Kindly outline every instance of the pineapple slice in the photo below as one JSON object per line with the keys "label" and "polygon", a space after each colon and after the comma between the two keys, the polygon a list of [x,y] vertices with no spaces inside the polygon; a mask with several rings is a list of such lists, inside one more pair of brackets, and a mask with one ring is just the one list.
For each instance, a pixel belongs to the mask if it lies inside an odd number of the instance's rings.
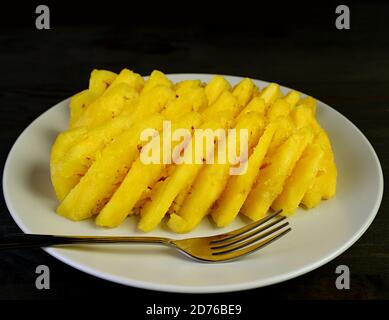
{"label": "pineapple slice", "polygon": [[173,87],[177,95],[180,95],[186,92],[190,91],[194,89],[201,88],[201,81],[199,80],[184,80],[175,84],[174,87]]}
{"label": "pineapple slice", "polygon": [[50,165],[51,177],[52,182],[58,198],[61,202],[70,191],[79,181],[94,161],[98,153],[118,135],[122,132],[130,128],[132,124],[131,119],[127,117],[118,117],[113,120],[101,126],[94,128],[89,131],[86,128],[82,127],[63,132],[58,136],[52,148]]}
{"label": "pineapple slice", "polygon": [[307,96],[299,101],[299,105],[304,105],[308,108],[311,109],[313,115],[317,114],[316,113],[317,106],[317,102],[313,97]]}
{"label": "pineapple slice", "polygon": [[294,133],[295,129],[295,127],[292,120],[290,116],[286,116],[284,117],[278,117],[276,121],[278,125],[277,129],[270,144],[268,152],[267,157],[271,157],[286,140]]}
{"label": "pineapple slice", "polygon": [[297,91],[293,90],[292,90],[288,92],[288,93],[284,98],[285,101],[288,102],[292,110],[295,107],[299,100],[301,95]]}
{"label": "pineapple slice", "polygon": [[213,104],[219,97],[223,92],[228,91],[231,89],[231,85],[229,83],[224,77],[217,75],[212,78],[212,80],[206,85],[205,89],[205,93],[207,98],[208,104],[209,105]]}
{"label": "pineapple slice", "polygon": [[[162,183],[156,192],[152,194],[151,199],[144,206],[141,211],[141,219],[138,225],[138,229],[145,231],[153,230],[160,222],[163,218],[176,197],[181,191],[188,187],[188,183],[194,180],[204,164],[194,162],[192,163],[184,163],[176,165],[170,175]],[[220,116],[214,120],[209,120],[199,127],[202,129],[210,129],[215,130],[227,127],[229,115],[225,118]],[[214,143],[205,147],[205,155],[208,156],[212,154],[214,149]],[[191,148],[194,150],[200,147],[195,145],[194,138],[191,141]]]}
{"label": "pineapple slice", "polygon": [[269,161],[260,172],[257,182],[247,198],[241,210],[243,214],[244,214],[253,220],[258,220],[266,215],[267,212],[273,202],[281,192],[286,179],[291,173],[295,164],[300,157],[306,146],[312,141],[313,135],[312,131],[308,128],[303,128],[288,138],[288,139],[269,160]]}
{"label": "pineapple slice", "polygon": [[[62,200],[78,182],[95,160],[97,154],[118,135],[127,130],[135,123],[139,122],[151,115],[158,112],[170,101],[175,98],[174,92],[170,89],[164,86],[157,86],[141,97],[134,112],[126,114],[124,113],[112,120],[100,126],[93,128],[88,131],[82,128],[77,128],[61,133],[61,139],[55,142],[53,148],[55,147],[55,155],[62,154],[62,157],[56,156],[50,164],[52,182],[59,200]],[[67,152],[58,152],[61,148],[65,148]],[[63,142],[66,141],[66,149]]]}
{"label": "pineapple slice", "polygon": [[244,116],[243,115],[251,112],[255,112],[261,114],[265,114],[265,109],[266,109],[264,100],[261,98],[257,96],[256,96],[249,102],[245,108],[241,111],[237,117],[237,121],[239,121],[240,117]]}
{"label": "pineapple slice", "polygon": [[236,115],[239,111],[239,106],[236,98],[235,98],[231,92],[227,91],[224,91],[217,100],[201,113],[205,121],[214,118],[218,114],[229,111],[232,112],[233,116],[237,116]]}
{"label": "pineapple slice", "polygon": [[277,123],[272,123],[267,126],[264,133],[261,137],[258,143],[248,161],[248,168],[246,174],[243,175],[231,176],[225,189],[217,201],[214,209],[211,214],[214,221],[219,228],[227,225],[232,222],[235,217],[237,216],[251,189],[260,170],[264,158],[277,127]]}
{"label": "pineapple slice", "polygon": [[94,127],[103,124],[119,115],[125,106],[133,109],[139,95],[135,89],[126,83],[120,83],[104,91],[104,94],[97,99],[91,104],[89,106],[80,118],[74,123],[73,127],[83,127],[81,126]]}
{"label": "pineapple slice", "polygon": [[141,121],[141,120],[150,115],[162,111],[168,104],[176,99],[176,95],[172,89],[165,85],[157,85],[145,92],[143,89],[138,101],[135,106],[135,108],[125,108],[121,114],[121,115],[126,116],[130,116],[133,122]]}
{"label": "pineapple slice", "polygon": [[266,116],[269,122],[273,121],[279,117],[288,116],[291,110],[290,104],[283,98],[279,99],[277,99],[268,109]]}
{"label": "pineapple slice", "polygon": [[91,91],[87,89],[87,90],[82,91],[71,97],[70,103],[69,105],[70,109],[70,113],[69,128],[71,129],[75,127],[75,123],[82,117],[87,107],[98,98],[98,95]]}
{"label": "pineapple slice", "polygon": [[[108,227],[115,227],[122,223],[122,222],[132,210],[143,194],[161,175],[166,166],[162,160],[162,159],[169,150],[167,150],[168,144],[164,143],[159,136],[154,138],[154,142],[161,146],[162,153],[158,163],[144,164],[139,156],[120,185],[104,208],[101,211],[96,220],[97,225]],[[186,129],[188,130],[199,125],[201,120],[200,114],[192,112],[182,116],[177,121],[172,123],[172,130],[179,129]],[[175,142],[171,145],[174,147],[179,142]]]}
{"label": "pineapple slice", "polygon": [[282,192],[273,203],[271,207],[277,211],[282,209],[284,215],[290,215],[295,212],[306,192],[313,184],[317,173],[319,169],[320,162],[324,152],[319,144],[312,144],[307,147],[298,161],[295,166],[292,173],[286,181],[283,188]]}
{"label": "pineapple slice", "polygon": [[313,130],[316,135],[321,129],[315,117],[315,108],[311,104],[303,103],[304,104],[299,104],[293,111],[291,114],[291,117],[294,123],[296,128],[300,128],[308,126],[310,126]]}
{"label": "pineapple slice", "polygon": [[237,100],[238,104],[239,105],[241,109],[246,106],[253,96],[254,90],[254,84],[252,80],[248,78],[245,78],[235,86],[232,92],[232,93]]}
{"label": "pineapple slice", "polygon": [[204,89],[201,85],[201,80],[185,80],[178,83],[173,87],[178,97],[183,99],[187,101],[192,105],[192,109],[197,112],[200,112],[206,109],[208,105],[207,97]]}
{"label": "pineapple slice", "polygon": [[173,89],[173,83],[161,72],[157,70],[154,70],[151,74],[150,76],[145,82],[142,94],[145,94],[155,87],[160,86],[165,86],[169,88]]}
{"label": "pineapple slice", "polygon": [[138,74],[128,69],[123,69],[111,84],[107,90],[110,90],[120,83],[125,83],[135,90],[139,93],[141,92],[144,86],[144,82],[145,82],[141,75]]}
{"label": "pineapple slice", "polygon": [[258,96],[263,99],[266,107],[267,108],[272,104],[273,104],[275,100],[279,97],[280,92],[280,88],[278,84],[272,83],[271,83],[261,92],[262,93]]}
{"label": "pineapple slice", "polygon": [[134,126],[120,135],[111,143],[97,156],[96,160],[89,169],[76,186],[71,190],[57,209],[57,213],[73,220],[80,220],[88,218],[100,211],[100,210],[110,198],[113,193],[121,182],[139,153],[138,147],[143,144],[140,140],[140,135],[143,130],[150,128],[154,128],[159,131],[162,127],[163,118],[160,114],[155,114],[148,119]]}
{"label": "pineapple slice", "polygon": [[193,88],[192,90],[188,90],[181,93],[180,95],[178,96],[187,101],[191,104],[194,111],[202,112],[203,111],[207,108],[208,104],[204,88],[198,87],[200,88]]}
{"label": "pineapple slice", "polygon": [[[229,166],[226,164],[214,164],[209,166],[205,166],[200,172],[196,178],[194,183],[186,198],[177,214],[181,218],[179,224],[173,224],[168,220],[168,225],[175,233],[183,233],[188,232],[198,224],[207,213],[212,204],[220,194],[228,179],[228,174]],[[170,219],[173,221],[176,214],[172,214]]]}
{"label": "pineapple slice", "polygon": [[176,120],[180,118],[182,116],[192,111],[193,111],[193,104],[189,101],[180,96],[175,99],[171,101],[166,105],[165,109],[161,111],[161,114],[165,116],[168,119],[173,120],[171,121]]}
{"label": "pineapple slice", "polygon": [[94,69],[91,73],[89,81],[89,91],[93,93],[98,96],[102,95],[105,91],[117,77],[117,74],[110,71],[104,70],[100,70]]}
{"label": "pineapple slice", "polygon": [[[168,225],[174,232],[181,233],[189,232],[198,225],[214,203],[219,197],[226,185],[229,177],[229,171],[231,164],[227,161],[218,164],[217,159],[215,164],[207,164],[202,168],[195,181],[188,195],[177,214],[180,218],[175,218],[175,213],[171,217],[171,223],[169,219]],[[246,145],[249,150],[256,144],[263,129],[264,123],[264,118],[258,114],[254,113],[250,113],[242,117],[235,127],[237,138],[239,137],[239,130],[247,128],[250,133],[247,137]],[[239,148],[242,145],[240,139],[237,139],[237,150],[236,154],[239,155],[241,151]]]}
{"label": "pineapple slice", "polygon": [[57,197],[61,202],[70,190],[77,184],[80,178],[78,175],[71,178],[70,179],[63,166],[63,159],[67,157],[68,153],[72,146],[80,140],[84,139],[87,134],[87,130],[84,128],[77,128],[72,130],[72,134],[67,134],[70,132],[63,132],[58,135],[51,149],[50,162],[50,173],[51,181],[55,191]]}
{"label": "pineapple slice", "polygon": [[337,171],[331,146],[329,139],[325,131],[321,130],[316,138],[317,143],[323,148],[324,154],[320,162],[319,166],[319,170],[312,186],[307,191],[302,199],[302,203],[305,207],[309,208],[313,208],[319,203],[321,199],[330,199],[335,195],[336,191],[336,187]]}
{"label": "pineapple slice", "polygon": [[168,210],[169,214],[178,213],[178,212],[189,193],[192,186],[196,177],[194,176],[192,180],[187,182],[187,186],[178,194],[172,203]]}

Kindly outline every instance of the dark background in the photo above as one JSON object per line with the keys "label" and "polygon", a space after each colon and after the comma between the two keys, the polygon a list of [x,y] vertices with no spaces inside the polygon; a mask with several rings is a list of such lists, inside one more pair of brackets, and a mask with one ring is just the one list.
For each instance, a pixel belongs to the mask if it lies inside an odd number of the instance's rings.
{"label": "dark background", "polygon": [[[334,107],[360,128],[373,145],[380,159],[386,180],[389,162],[388,140],[389,100],[389,4],[382,1],[347,2],[351,12],[351,30],[339,30],[335,28],[335,9],[341,2],[283,4],[278,2],[273,4],[257,2],[165,2],[157,5],[152,2],[134,4],[109,2],[84,4],[68,1],[62,5],[45,2],[51,10],[51,30],[38,31],[35,27],[35,7],[43,3],[1,5],[0,35],[0,166],[2,171],[9,150],[20,133],[35,118],[58,102],[87,87],[89,72],[94,68],[105,68],[117,72],[126,66],[146,76],[155,68],[167,73],[214,73],[240,75],[275,82],[308,93]],[[79,299],[107,297],[141,301],[137,308],[142,311],[145,304],[178,301],[182,303],[240,303],[248,305],[246,309],[254,308],[256,301],[267,299],[389,299],[389,219],[386,213],[389,205],[388,196],[384,195],[382,205],[373,224],[357,243],[336,259],[316,270],[292,280],[268,287],[236,293],[213,295],[178,295],[154,292],[127,287],[101,280],[76,270],[58,261],[39,249],[17,250],[0,252],[0,299]],[[0,205],[0,236],[20,231],[8,212],[1,192]],[[51,290],[35,290],[35,267],[41,264],[49,265],[51,272]],[[335,268],[341,264],[349,265],[351,272],[351,289],[340,291],[335,288]]]}

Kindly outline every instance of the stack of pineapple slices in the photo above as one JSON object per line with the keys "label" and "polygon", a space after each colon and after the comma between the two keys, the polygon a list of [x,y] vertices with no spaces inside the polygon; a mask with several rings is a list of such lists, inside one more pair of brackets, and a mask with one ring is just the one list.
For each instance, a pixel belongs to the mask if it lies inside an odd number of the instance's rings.
{"label": "stack of pineapple slices", "polygon": [[[58,198],[61,202],[57,210],[59,214],[76,221],[97,215],[96,222],[99,226],[116,227],[130,214],[140,214],[139,229],[146,231],[154,230],[167,214],[167,224],[172,231],[182,233],[193,230],[208,213],[218,227],[227,226],[240,212],[255,221],[263,217],[271,210],[283,209],[284,214],[292,214],[300,204],[311,209],[322,200],[333,197],[336,190],[336,167],[328,136],[315,119],[316,101],[310,97],[301,99],[299,93],[293,90],[283,97],[278,85],[273,83],[261,90],[247,77],[233,88],[222,76],[214,76],[207,85],[197,80],[188,80],[173,84],[162,72],[154,71],[146,81],[138,74],[124,68],[119,74],[103,70],[94,70],[91,75],[88,89],[71,97],[69,129],[58,136],[52,148],[50,165],[52,182]],[[249,130],[247,172],[241,175],[230,175],[230,164],[209,163],[191,164],[144,164],[141,160],[140,153],[145,143],[140,138],[141,132],[149,127],[161,132],[164,120],[170,120],[173,128],[184,128],[192,132],[197,128],[207,129],[232,128]],[[206,150],[207,155],[215,150]]]}

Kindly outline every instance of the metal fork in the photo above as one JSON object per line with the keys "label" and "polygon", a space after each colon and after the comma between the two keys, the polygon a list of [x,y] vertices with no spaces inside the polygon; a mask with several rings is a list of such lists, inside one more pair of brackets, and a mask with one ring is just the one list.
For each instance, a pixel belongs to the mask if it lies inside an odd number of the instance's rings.
{"label": "metal fork", "polygon": [[179,251],[192,259],[203,262],[220,262],[232,260],[254,252],[260,249],[283,236],[290,231],[289,222],[280,223],[287,218],[284,216],[280,216],[281,210],[269,215],[258,221],[238,229],[231,232],[221,234],[207,237],[199,237],[176,240],[162,237],[133,237],[111,236],[66,236],[34,234],[22,234],[11,237],[0,239],[0,249],[8,249],[26,247],[42,247],[77,244],[129,243],[156,244],[166,245]]}

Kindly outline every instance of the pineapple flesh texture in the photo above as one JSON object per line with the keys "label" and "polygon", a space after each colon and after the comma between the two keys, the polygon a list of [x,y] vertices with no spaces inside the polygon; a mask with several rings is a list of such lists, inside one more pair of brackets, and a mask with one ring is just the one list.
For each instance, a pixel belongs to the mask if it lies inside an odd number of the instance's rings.
{"label": "pineapple flesh texture", "polygon": [[80,181],[68,194],[57,209],[57,213],[73,220],[82,220],[90,217],[99,212],[110,198],[123,179],[130,168],[132,163],[136,158],[139,152],[138,147],[140,143],[140,134],[144,129],[151,128],[158,130],[162,128],[163,117],[157,113],[145,121],[134,126],[120,135],[111,143],[97,156],[95,161]]}
{"label": "pineapple flesh texture", "polygon": [[307,147],[298,161],[295,166],[292,173],[286,181],[281,194],[277,198],[272,204],[272,208],[277,211],[281,209],[284,216],[293,214],[299,205],[306,191],[312,186],[319,168],[320,161],[324,153],[322,148],[317,144],[312,144]]}
{"label": "pineapple flesh texture", "polygon": [[251,191],[242,208],[242,213],[253,220],[258,220],[264,217],[273,202],[282,191],[285,181],[291,173],[295,164],[300,157],[306,146],[312,141],[313,135],[312,131],[307,128],[303,128],[288,138],[287,140],[268,161],[265,168],[262,169],[257,182]]}

